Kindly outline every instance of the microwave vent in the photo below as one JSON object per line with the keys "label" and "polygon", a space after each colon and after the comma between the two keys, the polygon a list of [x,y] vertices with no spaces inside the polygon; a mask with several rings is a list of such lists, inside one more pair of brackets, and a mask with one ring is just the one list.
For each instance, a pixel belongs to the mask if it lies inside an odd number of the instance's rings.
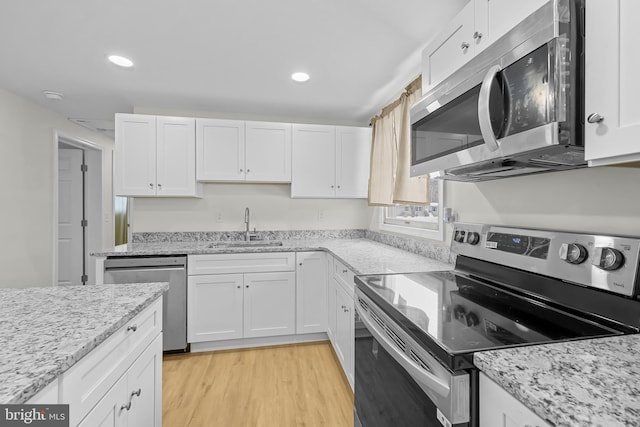
{"label": "microwave vent", "polygon": [[528,160],[532,163],[553,166],[577,166],[585,164],[584,155],[583,151],[568,151],[564,152],[547,153]]}

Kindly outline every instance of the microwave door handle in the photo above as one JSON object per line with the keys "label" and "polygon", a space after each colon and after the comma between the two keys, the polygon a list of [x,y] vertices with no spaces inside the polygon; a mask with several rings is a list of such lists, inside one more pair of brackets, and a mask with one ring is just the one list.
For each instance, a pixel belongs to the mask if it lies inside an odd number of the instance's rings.
{"label": "microwave door handle", "polygon": [[490,117],[490,96],[494,80],[497,74],[501,69],[500,65],[493,65],[487,72],[482,82],[478,100],[478,116],[481,133],[486,147],[490,151],[496,151],[499,147],[499,146],[492,127]]}
{"label": "microwave door handle", "polygon": [[444,397],[448,396],[450,391],[450,387],[445,381],[430,373],[425,371],[414,362],[404,353],[395,348],[395,346],[374,324],[367,313],[362,310],[356,304],[356,309],[362,322],[373,336],[392,358],[404,368],[409,374],[421,387],[426,388]]}

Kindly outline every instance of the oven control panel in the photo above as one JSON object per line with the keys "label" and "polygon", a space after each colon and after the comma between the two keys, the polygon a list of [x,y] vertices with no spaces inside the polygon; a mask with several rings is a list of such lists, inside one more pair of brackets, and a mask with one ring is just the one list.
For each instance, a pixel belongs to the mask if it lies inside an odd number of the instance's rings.
{"label": "oven control panel", "polygon": [[638,267],[640,259],[640,238],[583,234],[556,231],[515,228],[481,224],[455,223],[450,250],[455,253],[528,271],[583,285],[601,289],[636,298],[640,293],[640,286],[638,282]]}

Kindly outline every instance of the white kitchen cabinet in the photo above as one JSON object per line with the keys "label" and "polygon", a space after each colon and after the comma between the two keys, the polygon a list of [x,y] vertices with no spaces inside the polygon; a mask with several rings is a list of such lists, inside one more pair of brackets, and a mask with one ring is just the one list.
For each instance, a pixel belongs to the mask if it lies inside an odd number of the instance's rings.
{"label": "white kitchen cabinet", "polygon": [[250,338],[296,334],[296,302],[295,273],[291,272],[248,273],[244,275],[244,338]]}
{"label": "white kitchen cabinet", "polygon": [[485,49],[514,27],[525,18],[549,1],[547,0],[471,0],[424,49],[422,55],[422,82],[423,94],[449,76],[476,55]]}
{"label": "white kitchen cabinet", "polygon": [[480,404],[480,426],[501,427],[549,427],[550,425],[486,376],[484,373],[480,372],[479,388]]}
{"label": "white kitchen cabinet", "polygon": [[28,404],[58,404],[58,391],[59,389],[57,377],[54,381],[49,384],[26,402]]}
{"label": "white kitchen cabinet", "polygon": [[332,344],[335,340],[336,322],[336,304],[337,306],[336,297],[336,284],[332,274],[333,272],[333,257],[328,255],[328,275],[327,286],[328,290],[327,303],[327,311],[328,315],[327,324],[327,334]]}
{"label": "white kitchen cabinet", "polygon": [[291,197],[320,198],[366,198],[368,191],[371,133],[370,128],[341,127],[318,125],[293,125],[292,183],[291,188]]}
{"label": "white kitchen cabinet", "polygon": [[329,307],[328,312],[330,328],[332,328],[332,333],[330,337],[332,345],[349,383],[352,389],[354,388],[355,338],[355,333],[354,278],[354,273],[341,262],[334,258],[333,261],[333,268],[329,285]]}
{"label": "white kitchen cabinet", "polygon": [[243,274],[217,274],[213,275],[188,276],[188,342],[201,342],[242,338],[243,334]]}
{"label": "white kitchen cabinet", "polygon": [[297,309],[296,322],[296,333],[300,334],[307,333],[327,332],[327,323],[328,317],[327,300],[328,296],[327,285],[327,255],[323,252],[297,252],[296,257],[296,305]]}
{"label": "white kitchen cabinet", "polygon": [[189,343],[198,343],[246,338],[266,337],[295,334],[296,309],[295,254],[291,253],[275,252],[276,253],[191,255],[188,260],[188,307],[187,334]]}
{"label": "white kitchen cabinet", "polygon": [[69,404],[70,412],[70,425],[92,426],[161,426],[162,384],[162,300],[161,297],[128,322],[59,377],[58,389],[59,403]]}
{"label": "white kitchen cabinet", "polygon": [[257,122],[249,122],[233,120],[205,119],[196,119],[196,137],[197,179],[201,181],[258,182],[291,182],[291,124],[285,123]]}
{"label": "white kitchen cabinet", "polygon": [[115,165],[114,187],[116,196],[150,196],[181,197],[187,196],[198,197],[202,189],[195,181],[195,120],[190,118],[154,116],[133,114],[116,114]]}
{"label": "white kitchen cabinet", "polygon": [[161,394],[162,368],[162,337],[158,336],[138,358],[128,370],[92,409],[79,425],[81,427],[161,427]]}
{"label": "white kitchen cabinet", "polygon": [[[640,81],[637,76],[637,72],[640,67],[640,59],[637,54],[636,42],[640,37],[640,27],[637,23],[637,17],[640,13],[640,2],[629,0],[590,0],[585,11],[586,16],[585,45],[585,157],[591,166],[613,165],[633,162],[636,167],[640,161],[640,145],[638,141],[640,134],[640,105],[637,101],[637,95],[640,91]],[[589,118],[593,113],[603,117],[601,121],[589,122]]]}

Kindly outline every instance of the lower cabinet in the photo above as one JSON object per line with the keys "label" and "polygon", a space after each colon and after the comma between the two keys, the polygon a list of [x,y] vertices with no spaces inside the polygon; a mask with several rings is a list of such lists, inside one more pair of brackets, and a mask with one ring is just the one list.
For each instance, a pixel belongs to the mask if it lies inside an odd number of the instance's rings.
{"label": "lower cabinet", "polygon": [[501,427],[549,427],[549,424],[508,393],[483,373],[481,371],[479,380],[480,410],[480,426]]}
{"label": "lower cabinet", "polygon": [[296,255],[296,304],[297,310],[296,317],[296,334],[327,332],[327,255],[323,252],[298,252]]}
{"label": "lower cabinet", "polygon": [[355,321],[354,288],[355,285],[353,281],[354,274],[342,263],[338,260],[334,258],[332,263],[333,265],[333,273],[329,282],[328,305],[328,314],[329,318],[328,323],[331,330],[330,339],[336,354],[341,364],[346,377],[352,389],[354,388],[355,375],[354,374],[355,342],[354,331]]}
{"label": "lower cabinet", "polygon": [[188,342],[201,342],[295,334],[295,272],[268,272],[266,273],[244,273],[189,276],[188,281]]}
{"label": "lower cabinet", "polygon": [[158,336],[108,392],[89,413],[78,426],[83,427],[113,427],[117,426],[148,427],[161,426],[161,396],[160,392],[162,379],[162,337]]}

